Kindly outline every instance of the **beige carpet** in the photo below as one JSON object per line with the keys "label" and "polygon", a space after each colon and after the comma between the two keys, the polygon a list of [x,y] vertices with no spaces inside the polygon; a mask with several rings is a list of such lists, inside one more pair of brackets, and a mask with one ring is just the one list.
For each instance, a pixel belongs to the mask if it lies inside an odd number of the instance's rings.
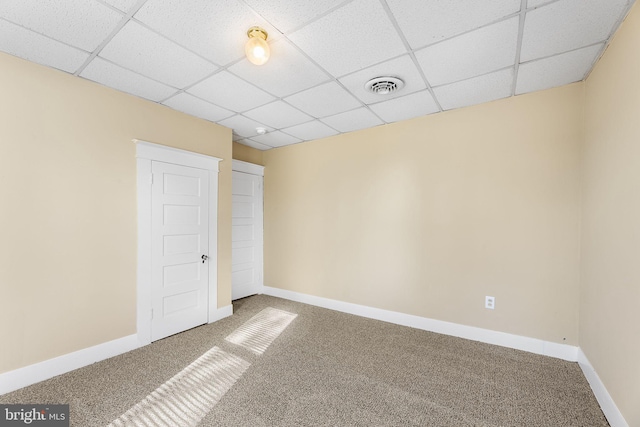
{"label": "beige carpet", "polygon": [[[184,420],[203,426],[432,426],[440,427],[493,426],[595,427],[608,425],[578,364],[509,349],[412,329],[265,296],[255,296],[235,303],[232,317],[173,336],[137,350],[2,396],[0,403],[70,403],[72,426],[126,425],[127,418],[149,407],[164,420],[138,425],[189,425]],[[166,421],[174,415],[162,405],[192,404],[182,393],[185,381],[193,399],[201,399],[197,414],[181,413],[182,420]],[[213,398],[206,400],[207,392],[197,388],[218,381],[216,368],[225,363],[219,388],[213,387],[209,393]],[[266,310],[277,315],[262,326],[276,325],[280,329],[274,332],[259,326]],[[207,377],[200,375],[197,368],[210,358],[215,362]],[[259,351],[252,347],[254,342],[260,342]]]}

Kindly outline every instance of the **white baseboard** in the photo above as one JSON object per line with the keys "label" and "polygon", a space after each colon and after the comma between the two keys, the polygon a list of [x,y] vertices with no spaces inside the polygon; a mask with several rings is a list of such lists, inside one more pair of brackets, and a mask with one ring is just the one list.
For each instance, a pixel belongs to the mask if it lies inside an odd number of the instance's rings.
{"label": "white baseboard", "polygon": [[[18,369],[0,374],[0,395],[14,391],[19,389],[83,367],[127,352],[149,344],[135,334],[71,353]],[[211,323],[220,320],[233,314],[233,306],[229,305],[218,309],[213,313]]]}
{"label": "white baseboard", "polygon": [[231,303],[230,305],[220,308],[218,308],[215,312],[211,313],[210,314],[209,323],[213,323],[222,319],[233,315],[233,306]]}
{"label": "white baseboard", "polygon": [[591,387],[597,400],[611,427],[630,427],[626,421],[593,367],[582,350],[583,349],[579,349],[578,356],[578,363]]}
{"label": "white baseboard", "polygon": [[511,348],[574,362],[578,361],[578,347],[550,342],[538,339],[448,322],[355,304],[271,287],[264,286],[264,294],[356,315],[414,328]]}
{"label": "white baseboard", "polygon": [[591,387],[597,400],[611,427],[629,427],[629,426],[604,385],[583,352],[579,347],[555,343],[527,337],[447,322],[345,302],[271,287],[264,286],[264,294],[316,306],[414,328],[516,349],[578,363]]}
{"label": "white baseboard", "polygon": [[139,348],[141,345],[136,334],[134,334],[64,355],[38,363],[4,373],[0,374],[0,395],[4,394],[71,371],[114,356]]}

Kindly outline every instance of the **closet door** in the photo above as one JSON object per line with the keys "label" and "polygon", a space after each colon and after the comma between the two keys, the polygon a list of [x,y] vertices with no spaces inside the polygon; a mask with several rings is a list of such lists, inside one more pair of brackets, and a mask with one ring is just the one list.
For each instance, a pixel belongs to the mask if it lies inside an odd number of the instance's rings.
{"label": "closet door", "polygon": [[258,175],[233,170],[232,181],[232,298],[234,300],[262,292],[263,282],[263,177]]}

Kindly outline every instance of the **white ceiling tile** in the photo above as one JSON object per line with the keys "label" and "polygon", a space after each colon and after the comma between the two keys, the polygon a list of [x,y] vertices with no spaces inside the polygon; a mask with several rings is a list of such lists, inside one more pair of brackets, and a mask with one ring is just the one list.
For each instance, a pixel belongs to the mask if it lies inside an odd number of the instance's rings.
{"label": "white ceiling tile", "polygon": [[247,31],[250,27],[258,25],[265,29],[269,34],[269,40],[274,39],[278,32],[264,20],[260,18],[241,2],[236,0],[148,0],[140,10],[133,17],[179,44],[197,53],[219,65],[225,65],[244,56],[244,45],[248,39]]}
{"label": "white ceiling tile", "polygon": [[106,6],[93,0],[2,0],[0,11],[0,17],[42,34],[89,52],[95,50],[115,28],[124,16]]}
{"label": "white ceiling tile", "polygon": [[527,8],[533,8],[538,7],[545,4],[555,0],[528,0],[527,3]]}
{"label": "white ceiling tile", "polygon": [[289,38],[321,66],[335,76],[340,76],[348,73],[389,59],[405,53],[406,49],[384,9],[378,1],[364,0],[355,0],[291,34]]}
{"label": "white ceiling tile", "polygon": [[56,68],[71,73],[75,72],[84,62],[90,56],[82,51],[51,39],[19,26],[0,19],[0,51],[1,51],[44,65]]}
{"label": "white ceiling tile", "polygon": [[189,89],[188,92],[201,98],[227,109],[237,112],[242,112],[251,109],[269,102],[276,98],[230,73],[226,71],[222,71],[206,79]]}
{"label": "white ceiling tile", "polygon": [[273,147],[279,147],[293,144],[297,143],[302,142],[301,140],[292,136],[286,134],[280,131],[275,131],[266,134],[251,138],[253,141]]}
{"label": "white ceiling tile", "polygon": [[[362,101],[368,104],[378,102],[387,99],[404,96],[411,93],[425,89],[426,85],[418,69],[411,58],[407,55],[375,65],[340,78],[339,80],[348,90]],[[383,98],[379,95],[373,94],[365,89],[365,83],[374,77],[389,76],[397,77],[403,80],[406,85],[399,91],[388,95]]]}
{"label": "white ceiling tile", "polygon": [[298,93],[287,98],[285,100],[296,107],[316,118],[332,115],[349,110],[351,110],[361,105],[360,102],[338,84],[332,81],[302,92]]}
{"label": "white ceiling tile", "polygon": [[211,121],[216,122],[232,116],[235,113],[207,102],[187,93],[180,93],[163,102],[163,104],[182,112]]}
{"label": "white ceiling tile", "polygon": [[[233,128],[233,140],[241,140],[262,149],[379,125],[437,112],[439,108],[450,109],[511,96],[516,76],[518,94],[581,80],[590,69],[632,0],[373,0],[45,0],[0,0],[0,50],[72,73],[80,70],[92,51],[108,41],[103,50],[82,71],[80,76],[170,107]],[[243,57],[247,29],[255,24],[267,29],[273,57],[265,66],[253,66]],[[386,75],[399,77],[406,83],[402,90],[380,97],[365,90],[364,85],[369,79]],[[519,29],[524,31],[518,76],[513,73]],[[518,27],[522,4],[527,6],[523,29]],[[267,135],[257,136],[256,127],[267,127]],[[135,16],[124,26],[127,15],[135,10]],[[406,45],[411,45],[417,54],[408,54]],[[113,31],[123,25],[111,41]],[[426,79],[435,90],[429,92]]]}
{"label": "white ceiling tile", "polygon": [[258,127],[263,127],[269,132],[275,129],[267,127],[262,123],[260,123],[254,120],[241,115],[236,115],[226,119],[222,120],[217,123],[221,125],[232,129],[234,134],[244,138],[258,136],[256,129]]}
{"label": "white ceiling tile", "polygon": [[101,0],[104,2],[111,5],[112,6],[117,8],[122,11],[127,12],[137,3],[137,0]]}
{"label": "white ceiling tile", "polygon": [[246,112],[246,116],[276,129],[279,129],[296,125],[311,120],[312,118],[300,111],[281,101],[276,101],[271,103]]}
{"label": "white ceiling tile", "polygon": [[263,151],[271,149],[273,147],[266,145],[253,141],[250,139],[241,139],[237,140],[233,140],[243,145],[258,149]]}
{"label": "white ceiling tile", "polygon": [[415,49],[452,37],[495,21],[519,11],[521,4],[521,0],[495,0],[489,1],[467,0],[386,0],[409,44]]}
{"label": "white ceiling tile", "polygon": [[278,1],[270,0],[245,0],[246,3],[264,17],[282,32],[288,32],[294,29],[336,6],[345,1],[343,0],[330,0],[298,1],[282,0]]}
{"label": "white ceiling tile", "polygon": [[513,80],[513,69],[508,69],[459,82],[439,87],[434,89],[435,95],[444,110],[448,110],[482,103],[508,97],[511,95]]}
{"label": "white ceiling tile", "polygon": [[287,128],[282,131],[302,140],[312,140],[324,138],[338,134],[338,132],[318,120]]}
{"label": "white ceiling tile", "polygon": [[246,58],[230,67],[228,70],[261,88],[279,97],[283,97],[316,85],[329,79],[327,74],[310,61],[288,42],[283,39],[274,42],[270,45],[271,51],[271,58],[265,65],[257,66],[249,62]]}
{"label": "white ceiling tile", "polygon": [[560,86],[582,80],[590,69],[603,47],[603,43],[567,53],[530,62],[520,65],[517,78],[516,93],[519,94]]}
{"label": "white ceiling tile", "polygon": [[348,132],[362,129],[377,126],[385,123],[382,121],[367,109],[363,107],[358,109],[342,113],[322,119],[322,121],[340,132]]}
{"label": "white ceiling tile", "polygon": [[519,23],[519,19],[515,17],[439,43],[416,52],[416,57],[428,80],[433,87],[473,77],[513,65],[515,61]]}
{"label": "white ceiling tile", "polygon": [[95,58],[91,62],[82,72],[80,76],[94,81],[118,90],[157,102],[167,97],[176,92],[176,89],[155,81],[113,64],[100,58]]}
{"label": "white ceiling tile", "polygon": [[438,112],[439,108],[430,93],[427,90],[371,105],[370,106],[371,110],[388,123],[409,119]]}
{"label": "white ceiling tile", "polygon": [[214,71],[217,67],[135,22],[130,21],[112,39],[101,52],[100,56],[126,68],[153,79],[178,88],[182,88],[203,78]]}
{"label": "white ceiling tile", "polygon": [[521,61],[528,61],[572,50],[603,41],[608,38],[617,22],[627,5],[627,0],[561,0],[528,12],[525,18],[525,23],[521,54]]}

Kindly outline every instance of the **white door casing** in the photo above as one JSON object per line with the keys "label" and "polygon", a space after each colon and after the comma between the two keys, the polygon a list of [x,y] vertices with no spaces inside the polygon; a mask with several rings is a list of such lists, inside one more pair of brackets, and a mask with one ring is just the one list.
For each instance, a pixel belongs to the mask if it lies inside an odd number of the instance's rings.
{"label": "white door casing", "polygon": [[152,201],[153,162],[160,162],[204,170],[207,175],[202,177],[207,181],[208,193],[207,209],[208,225],[206,246],[201,247],[203,254],[208,255],[206,282],[207,286],[205,303],[206,307],[206,318],[203,323],[210,323],[228,315],[226,308],[217,310],[217,226],[218,198],[218,172],[221,159],[138,140],[133,140],[136,144],[138,209],[138,257],[137,280],[137,334],[141,345],[149,344],[152,340],[152,282],[153,246]]}
{"label": "white door casing", "polygon": [[152,316],[152,341],[207,323],[208,271],[208,228],[209,224],[208,207],[208,171],[201,169],[161,162],[152,161],[152,270],[151,274]]}
{"label": "white door casing", "polygon": [[251,295],[262,293],[263,289],[263,175],[264,167],[244,162],[234,160],[232,176],[232,301]]}

